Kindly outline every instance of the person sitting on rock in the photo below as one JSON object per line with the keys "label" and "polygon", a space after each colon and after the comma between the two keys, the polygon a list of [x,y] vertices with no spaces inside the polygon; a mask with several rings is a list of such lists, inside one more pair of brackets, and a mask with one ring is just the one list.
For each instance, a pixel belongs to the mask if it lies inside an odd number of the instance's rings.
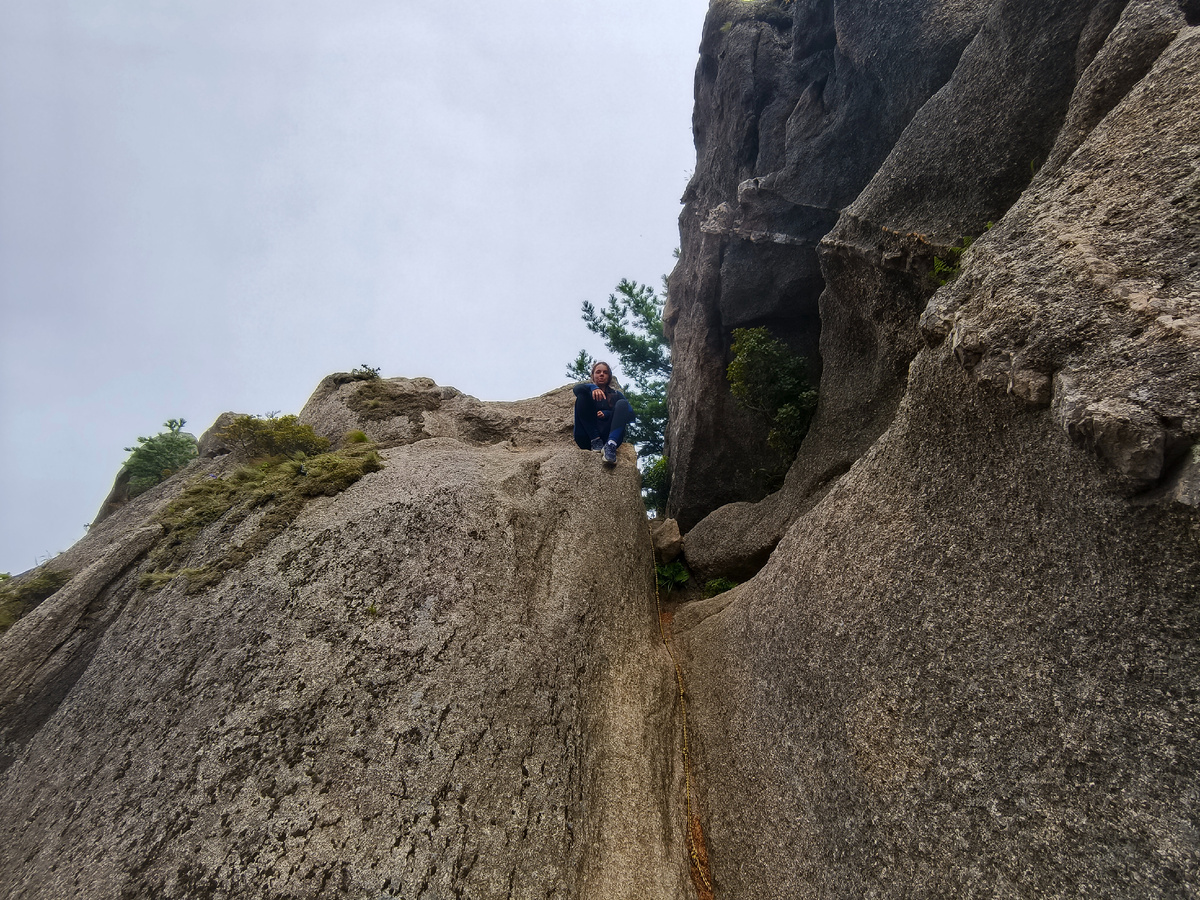
{"label": "person sitting on rock", "polygon": [[573,432],[576,443],[581,449],[602,450],[605,463],[615,465],[617,448],[623,440],[626,427],[634,418],[632,407],[621,392],[612,387],[612,370],[607,362],[598,361],[593,364],[591,371],[591,382],[575,385],[574,427]]}

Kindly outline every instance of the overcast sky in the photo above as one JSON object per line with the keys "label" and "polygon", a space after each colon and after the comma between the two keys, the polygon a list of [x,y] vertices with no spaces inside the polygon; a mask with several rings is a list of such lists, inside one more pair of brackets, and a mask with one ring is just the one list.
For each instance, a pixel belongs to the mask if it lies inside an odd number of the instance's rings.
{"label": "overcast sky", "polygon": [[693,77],[705,0],[436,4],[389,0],[0,0],[0,571],[22,572],[82,537],[134,440],[180,415],[197,435],[222,411],[297,413],[323,375],[370,363],[387,376],[428,376],[486,400],[530,397],[563,383],[566,364],[580,348],[601,350],[578,317],[583,300],[602,301],[623,276],[658,286],[678,242],[678,201],[694,162],[690,128]]}

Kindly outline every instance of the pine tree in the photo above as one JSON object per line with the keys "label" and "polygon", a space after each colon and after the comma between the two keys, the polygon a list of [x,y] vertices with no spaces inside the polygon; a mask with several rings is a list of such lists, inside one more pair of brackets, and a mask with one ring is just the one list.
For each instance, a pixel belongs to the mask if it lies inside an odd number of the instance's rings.
{"label": "pine tree", "polygon": [[[623,278],[604,307],[598,310],[589,300],[582,304],[582,317],[588,329],[602,338],[609,350],[620,361],[619,370],[623,380],[622,389],[637,418],[628,431],[629,440],[637,446],[639,455],[644,458],[658,457],[663,454],[667,415],[666,389],[671,370],[670,349],[664,334],[662,314],[665,303],[665,288],[661,295],[648,286]],[[568,368],[568,377],[581,381],[589,380],[592,359],[582,350]]]}
{"label": "pine tree", "polygon": [[171,419],[164,423],[167,430],[151,437],[137,437],[138,446],[124,448],[132,453],[124,465],[130,474],[130,496],[135,496],[159,483],[180,469],[197,456],[197,443],[195,438],[181,430],[185,423],[185,419]]}

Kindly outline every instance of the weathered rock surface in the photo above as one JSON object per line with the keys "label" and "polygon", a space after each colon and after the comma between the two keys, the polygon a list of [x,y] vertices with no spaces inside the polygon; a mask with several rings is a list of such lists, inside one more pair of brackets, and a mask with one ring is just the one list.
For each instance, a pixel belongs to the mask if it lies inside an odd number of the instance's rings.
{"label": "weathered rock surface", "polygon": [[650,524],[651,535],[656,561],[660,563],[670,563],[677,559],[682,552],[682,539],[677,523],[671,518],[652,520]]}
{"label": "weathered rock surface", "polygon": [[242,414],[231,412],[223,412],[201,436],[198,442],[197,451],[199,457],[205,459],[213,459],[226,454],[234,452],[235,447],[225,439],[224,434]]}
{"label": "weathered rock surface", "polygon": [[484,403],[451,387],[440,386],[429,378],[360,379],[348,374],[326,376],[300,413],[300,420],[336,444],[351,430],[362,430],[370,439],[385,447],[411,443],[433,437],[448,437],[479,445],[507,441],[513,446],[527,447],[570,441],[574,396],[568,385],[529,400]]}
{"label": "weathered rock surface", "polygon": [[1196,684],[1200,682],[1200,519],[1189,506],[1133,505],[1110,491],[1104,464],[1045,425],[1046,413],[973,386],[945,345],[919,356],[897,423],[815,508],[794,525],[760,574],[732,592],[679,610],[674,620],[689,682],[689,718],[714,875],[721,897],[1188,897],[1200,890],[1200,856],[1195,813],[1200,757]]}
{"label": "weathered rock surface", "polygon": [[[1195,2],[907,1],[882,7],[823,0],[717,2],[706,23],[697,82],[697,172],[685,198],[682,260],[671,281],[673,498],[694,573],[753,578],[719,597],[664,607],[688,686],[691,807],[701,818],[718,898],[1094,897],[1181,898],[1200,895],[1200,246],[1200,11]],[[483,403],[425,379],[365,379],[348,373],[323,380],[301,417],[337,444],[359,429],[381,444],[386,466],[335,496],[312,498],[288,527],[209,590],[192,591],[189,579],[260,526],[253,518],[212,523],[160,592],[140,587],[160,514],[191,478],[236,478],[236,458],[210,457],[118,509],[54,563],[76,577],[0,640],[0,801],[8,811],[0,853],[0,895],[18,897],[688,897],[673,668],[657,643],[651,545],[629,450],[612,472],[571,443],[569,390],[513,404]],[[801,350],[816,347],[819,310],[821,407],[782,490],[754,503],[761,490],[762,428],[730,407],[723,374],[729,328],[766,323]],[[928,277],[934,256],[994,220],[939,291]]]}
{"label": "weathered rock surface", "polygon": [[[914,206],[891,200],[862,215],[872,196],[908,196],[876,182],[826,242],[827,300],[873,312],[893,309],[886,353],[853,354],[848,338],[824,358],[822,403],[846,390],[836,379],[862,365],[857,384],[870,385],[880,359],[900,360],[906,342],[913,351],[875,440],[853,438],[840,457],[828,417],[807,441],[783,491],[764,503],[726,507],[685,535],[685,554],[744,562],[754,548],[770,561],[752,580],[729,593],[681,608],[673,620],[689,683],[689,718],[714,876],[721,897],[1190,897],[1200,892],[1200,843],[1195,800],[1200,793],[1200,511],[1195,504],[1200,438],[1200,219],[1200,32],[1193,7],[1130,3],[1105,43],[1081,29],[1078,84],[1051,162],[964,258],[961,274],[922,306],[901,277],[888,281],[870,228],[910,228],[918,219],[888,218],[889,210],[915,210],[935,223],[945,201],[922,195]],[[911,147],[929,145],[907,132],[885,166],[898,178]],[[744,530],[738,553],[720,544],[714,523]],[[1137,77],[1114,76],[1115,59],[1133,45]],[[772,554],[762,523],[774,521],[786,534]],[[983,202],[976,182],[961,195],[964,210]],[[1113,12],[1097,4],[1091,23]],[[915,250],[902,264],[921,270]],[[953,105],[949,86],[936,104]]]}
{"label": "weathered rock surface", "polygon": [[132,473],[123,467],[119,472],[108,495],[102,503],[91,525],[98,524],[129,502],[130,495],[129,483],[132,477]]}
{"label": "weathered rock surface", "polygon": [[[1025,208],[1038,208],[1061,178],[1065,161],[1146,72],[1153,59],[1186,25],[1186,11],[1174,3],[1150,0],[1125,6],[1081,3],[1057,4],[1054,15],[1018,13],[1017,4],[994,4],[947,82],[915,115],[861,195],[850,204],[819,247],[826,286],[820,300],[822,372],[819,407],[810,432],[780,492],[754,507],[742,505],[717,511],[686,536],[688,560],[703,572],[750,572],[760,566],[791,522],[808,510],[890,424],[906,385],[909,364],[923,343],[917,321],[934,286],[928,276],[933,257],[965,235],[975,235],[994,222],[1022,195]],[[1141,212],[1154,217],[1162,254],[1186,260],[1194,251],[1195,239],[1173,224],[1180,214],[1169,204],[1180,188],[1112,173],[1104,184],[1127,195],[1160,193]],[[1027,271],[1025,288],[1039,295],[1044,274],[1014,259],[1017,271]],[[940,308],[956,290],[970,292],[980,287],[959,279],[960,288],[940,291],[934,305]],[[1035,383],[1016,385],[1015,391],[1050,393],[1041,373]],[[1095,427],[1129,430],[1119,412]],[[998,242],[988,233],[970,255],[981,255]],[[1021,191],[1046,153],[1050,157],[1024,195]],[[717,433],[703,436],[710,450],[724,439]],[[1107,223],[1110,243],[1125,232]],[[1091,177],[1091,171],[1079,171],[1074,184]],[[1026,303],[1023,315],[1042,301]],[[1076,312],[1068,303],[1063,316]]]}
{"label": "weathered rock surface", "polygon": [[[683,897],[686,885],[674,678],[656,626],[651,546],[631,451],[612,470],[553,431],[563,425],[555,395],[518,404],[482,404],[417,378],[404,386],[440,398],[423,423],[373,420],[384,438],[419,426],[455,433],[383,449],[386,466],[335,496],[314,498],[267,549],[210,589],[190,594],[185,573],[155,593],[139,586],[140,557],[162,529],[143,525],[193,477],[228,476],[229,457],[197,460],[187,471],[120,509],[59,561],[80,574],[0,639],[5,688],[0,697],[3,826],[0,895],[15,898],[207,897],[316,898]],[[238,539],[218,520],[196,540],[188,565],[202,566]],[[338,436],[353,417],[339,411],[322,386],[305,415]],[[484,442],[481,421],[499,429]]]}
{"label": "weathered rock surface", "polygon": [[724,375],[732,328],[765,325],[811,359],[814,377],[820,370],[818,343],[826,313],[817,309],[825,278],[817,252],[818,243],[873,177],[912,118],[947,81],[993,5],[986,2],[905,2],[882,8],[832,0],[798,0],[792,4],[721,2],[712,3],[705,23],[696,78],[695,135],[698,165],[683,197],[680,262],[671,276],[666,320],[673,358],[668,444],[672,485],[669,512],[687,532],[703,515],[728,502],[761,498],[764,487],[752,474],[766,454],[765,427],[734,405]]}

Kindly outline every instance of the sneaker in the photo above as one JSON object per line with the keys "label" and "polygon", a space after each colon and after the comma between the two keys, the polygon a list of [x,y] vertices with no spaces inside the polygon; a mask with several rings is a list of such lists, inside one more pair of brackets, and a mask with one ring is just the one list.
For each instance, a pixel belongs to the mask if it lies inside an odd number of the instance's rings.
{"label": "sneaker", "polygon": [[591,451],[600,451],[604,448],[605,442],[603,438],[596,438],[591,441]]}
{"label": "sneaker", "polygon": [[608,441],[603,448],[603,456],[606,464],[613,465],[616,463],[617,445],[614,441]]}

